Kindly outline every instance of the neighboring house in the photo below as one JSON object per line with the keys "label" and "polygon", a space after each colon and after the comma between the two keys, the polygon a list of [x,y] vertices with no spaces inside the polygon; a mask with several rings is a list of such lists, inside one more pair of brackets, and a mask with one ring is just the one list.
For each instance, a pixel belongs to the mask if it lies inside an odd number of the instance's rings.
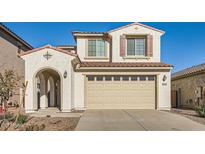
{"label": "neighboring house", "polygon": [[172,85],[171,83],[172,91],[172,105],[173,107],[182,108],[194,108],[201,105],[205,105],[205,64],[199,64],[201,65],[194,66],[172,74]]}
{"label": "neighboring house", "polygon": [[97,109],[170,109],[171,105],[171,73],[172,65],[161,63],[160,58],[160,40],[164,32],[160,30],[138,23],[134,23],[116,29],[105,32],[84,32],[74,31],[73,36],[78,46],[65,46],[53,47],[49,45],[28,51],[20,54],[21,58],[25,60],[25,79],[29,83],[26,91],[25,106],[26,112],[34,112],[40,109],[44,109],[50,107],[57,107],[63,112],[69,112],[72,110]]}
{"label": "neighboring house", "polygon": [[[5,69],[11,69],[15,71],[18,75],[22,77],[22,82],[24,82],[24,60],[23,60],[19,57],[18,56],[19,53],[22,52],[33,49],[31,45],[30,45],[18,36],[13,32],[6,27],[6,26],[1,23],[0,24],[0,72],[4,72]],[[10,101],[14,101],[19,102],[19,88],[13,95],[12,100]]]}

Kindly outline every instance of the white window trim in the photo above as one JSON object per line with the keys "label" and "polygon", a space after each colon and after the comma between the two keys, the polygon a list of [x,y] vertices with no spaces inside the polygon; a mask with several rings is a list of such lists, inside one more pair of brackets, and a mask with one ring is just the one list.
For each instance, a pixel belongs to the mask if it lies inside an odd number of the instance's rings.
{"label": "white window trim", "polygon": [[86,46],[86,55],[85,59],[105,59],[105,60],[109,59],[108,55],[110,54],[108,54],[109,48],[108,50],[109,45],[108,47],[108,42],[105,40],[104,39],[105,43],[105,56],[88,56],[88,41],[91,40],[104,40],[100,38],[92,38],[90,39],[86,39],[86,43],[87,41]]}
{"label": "white window trim", "polygon": [[125,48],[125,52],[126,50],[124,59],[150,59],[150,57],[146,56],[146,41],[145,44],[145,55],[128,55],[127,52],[127,40],[128,38],[125,39],[125,45],[126,43]]}

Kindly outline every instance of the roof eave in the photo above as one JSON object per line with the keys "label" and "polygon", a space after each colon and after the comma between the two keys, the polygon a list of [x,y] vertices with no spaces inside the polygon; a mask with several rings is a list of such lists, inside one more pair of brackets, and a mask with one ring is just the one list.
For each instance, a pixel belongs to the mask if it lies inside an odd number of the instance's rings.
{"label": "roof eave", "polygon": [[95,69],[100,70],[98,69],[103,70],[117,70],[115,69],[120,70],[128,70],[126,69],[133,70],[169,70],[173,68],[171,67],[88,67],[82,66],[76,69],[81,70],[97,70]]}
{"label": "roof eave", "polygon": [[202,71],[194,72],[190,73],[176,76],[172,76],[171,79],[172,81],[182,79],[184,78],[193,76],[205,73],[205,70],[200,70]]}
{"label": "roof eave", "polygon": [[145,25],[137,22],[136,22],[123,26],[117,28],[106,32],[111,33],[113,33],[111,32],[117,31],[130,26],[137,25],[150,29],[161,33],[162,35],[165,34],[165,31],[154,28],[150,26]]}
{"label": "roof eave", "polygon": [[33,47],[21,38],[16,34],[13,32],[3,24],[1,22],[0,24],[0,28],[1,28],[10,35],[16,39],[28,48],[31,49],[33,49]]}
{"label": "roof eave", "polygon": [[57,48],[50,45],[48,45],[38,48],[33,49],[26,52],[24,52],[18,55],[19,57],[23,57],[24,56],[32,53],[37,52],[44,49],[52,49],[66,54],[71,56],[78,57],[78,55],[67,51],[62,49]]}
{"label": "roof eave", "polygon": [[78,37],[103,37],[108,35],[108,33],[106,32],[79,32],[73,31],[72,34],[76,42],[77,38]]}

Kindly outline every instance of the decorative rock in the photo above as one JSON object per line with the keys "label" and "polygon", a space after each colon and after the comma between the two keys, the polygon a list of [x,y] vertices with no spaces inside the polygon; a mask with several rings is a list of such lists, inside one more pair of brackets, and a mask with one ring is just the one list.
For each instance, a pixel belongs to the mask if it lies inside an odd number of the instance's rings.
{"label": "decorative rock", "polygon": [[8,121],[6,120],[5,119],[1,125],[1,130],[5,131],[6,130],[10,127],[11,123]]}

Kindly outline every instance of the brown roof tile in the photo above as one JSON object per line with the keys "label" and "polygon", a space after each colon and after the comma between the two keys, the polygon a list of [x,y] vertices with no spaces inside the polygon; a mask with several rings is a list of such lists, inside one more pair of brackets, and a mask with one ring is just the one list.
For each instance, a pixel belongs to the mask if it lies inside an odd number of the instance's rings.
{"label": "brown roof tile", "polygon": [[137,62],[133,63],[135,62],[126,62],[128,63],[122,62],[83,62],[79,65],[82,67],[172,67],[172,65],[158,62],[148,62],[150,63]]}
{"label": "brown roof tile", "polygon": [[150,26],[145,25],[137,22],[133,22],[135,23],[128,24],[124,26],[119,27],[115,29],[108,31],[108,33],[116,31],[133,25],[138,25],[146,28],[151,29],[155,31],[157,31],[161,33],[166,33],[164,31],[154,28]]}
{"label": "brown roof tile", "polygon": [[46,49],[52,49],[66,54],[77,57],[77,54],[70,52],[67,51],[56,47],[54,47],[50,45],[47,45],[39,48],[37,48],[33,49],[26,52],[21,52],[23,53],[19,54],[19,56],[23,56],[28,54],[36,52],[40,50],[48,48]]}
{"label": "brown roof tile", "polygon": [[201,72],[205,71],[205,63],[198,65],[188,68],[172,74],[172,80],[180,78],[182,78],[196,74]]}
{"label": "brown roof tile", "polygon": [[71,33],[76,34],[105,34],[105,32],[90,32],[78,31],[74,31]]}

